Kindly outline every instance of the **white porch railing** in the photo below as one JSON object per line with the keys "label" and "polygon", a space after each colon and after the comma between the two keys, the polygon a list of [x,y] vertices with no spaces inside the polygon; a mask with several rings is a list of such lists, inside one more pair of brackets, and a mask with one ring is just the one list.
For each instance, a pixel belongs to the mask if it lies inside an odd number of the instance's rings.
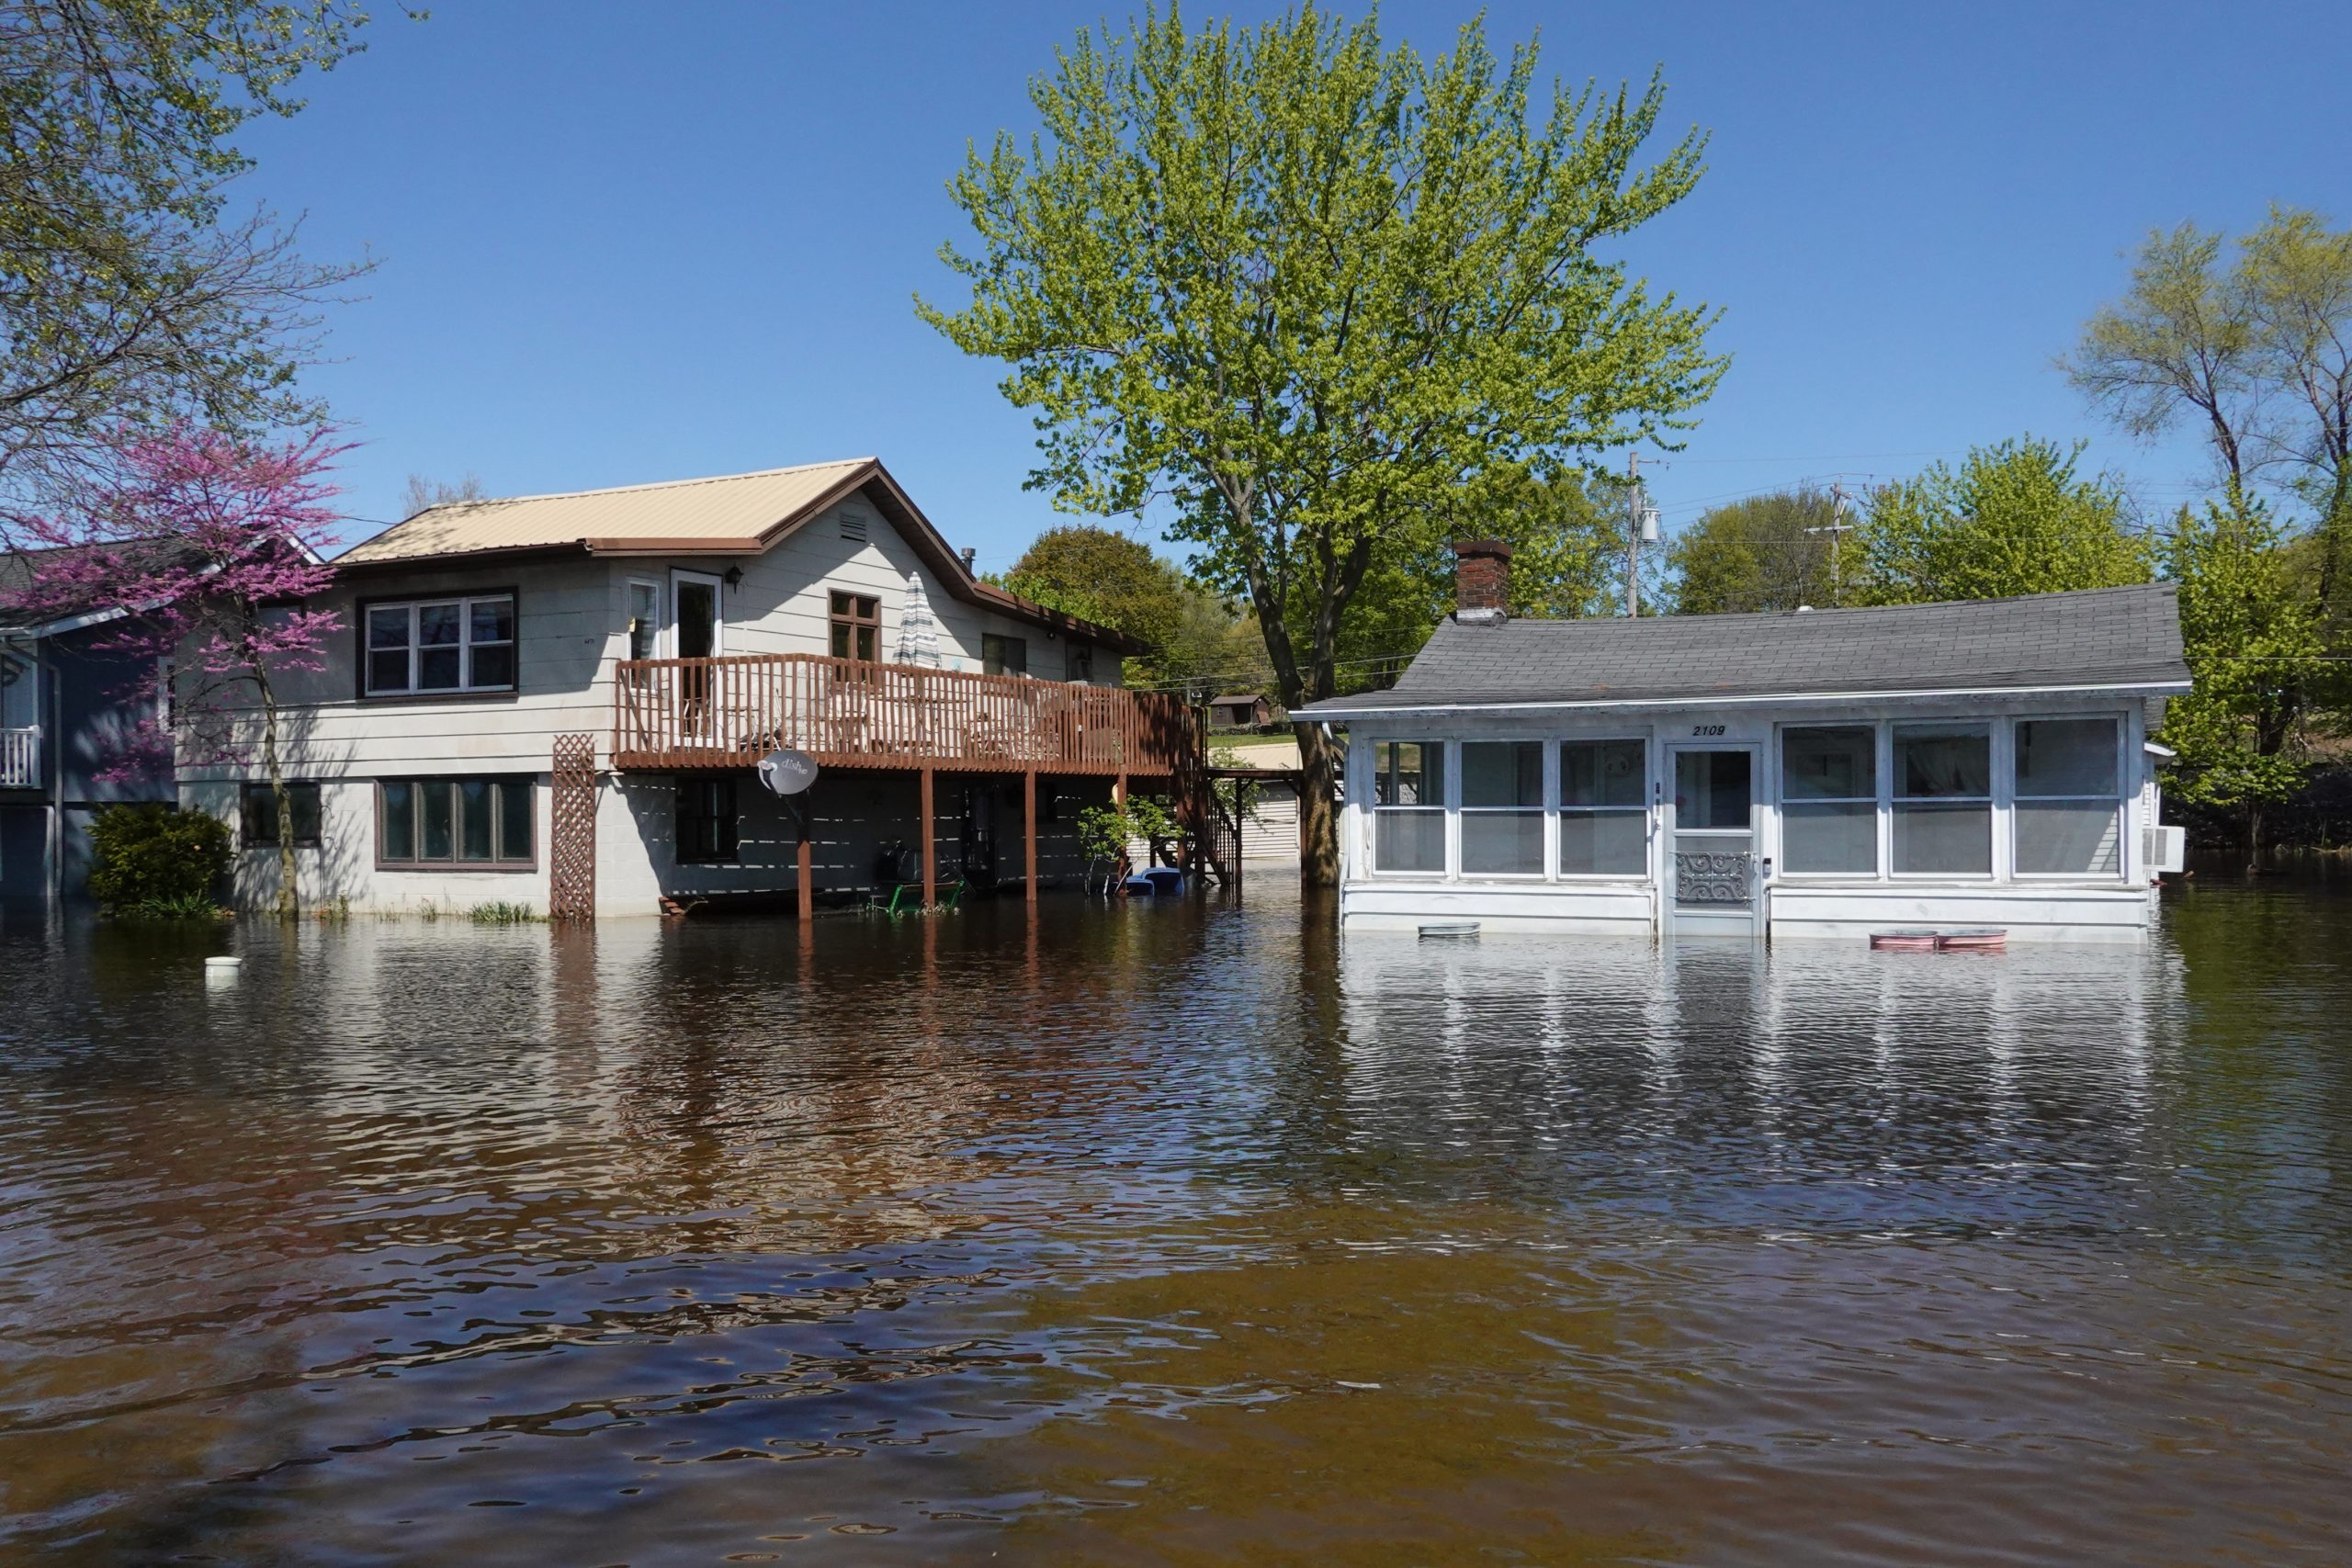
{"label": "white porch railing", "polygon": [[36,787],[41,781],[40,754],[40,729],[32,728],[0,729],[0,788]]}

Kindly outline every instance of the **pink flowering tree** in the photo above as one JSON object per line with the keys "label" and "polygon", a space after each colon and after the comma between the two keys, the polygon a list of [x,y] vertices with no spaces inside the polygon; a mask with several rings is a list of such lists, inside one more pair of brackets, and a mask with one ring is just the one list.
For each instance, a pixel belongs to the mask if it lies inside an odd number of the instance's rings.
{"label": "pink flowering tree", "polygon": [[[342,447],[322,431],[283,445],[261,444],[205,428],[183,427],[119,441],[103,473],[85,485],[69,514],[10,515],[6,531],[36,550],[29,582],[14,596],[14,605],[46,619],[110,612],[119,616],[96,646],[105,651],[170,661],[164,703],[131,728],[99,777],[169,776],[176,765],[261,765],[275,797],[279,868],[277,912],[290,919],[299,904],[290,807],[283,770],[279,676],[323,669],[326,640],[342,624],[338,614],[307,606],[334,579],[322,558],[339,518],[328,504],[339,492],[326,477]],[[126,707],[150,713],[143,675]]]}

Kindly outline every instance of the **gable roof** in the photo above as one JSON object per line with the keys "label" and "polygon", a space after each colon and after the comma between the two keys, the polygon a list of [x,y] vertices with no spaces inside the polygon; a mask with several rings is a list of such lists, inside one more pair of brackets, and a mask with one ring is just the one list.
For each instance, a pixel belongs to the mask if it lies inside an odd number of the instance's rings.
{"label": "gable roof", "polygon": [[198,564],[202,558],[192,546],[165,539],[132,539],[0,550],[0,636],[21,640],[52,637],[123,618],[131,612],[119,604],[100,604],[89,606],[33,610],[21,603],[21,596],[33,587],[42,561],[97,551],[116,552],[125,556],[144,556],[140,565],[164,569],[179,563]]}
{"label": "gable roof", "polygon": [[971,576],[960,557],[874,457],[731,475],[519,498],[447,502],[425,510],[345,551],[334,562],[339,569],[404,565],[527,554],[583,552],[602,556],[753,555],[765,552],[843,500],[861,494],[898,530],[942,588],[958,600],[1072,634],[1121,652],[1146,652],[1146,645],[1123,633],[1034,604]]}
{"label": "gable roof", "polygon": [[1443,621],[1393,689],[1317,703],[1294,712],[1294,718],[1339,719],[1388,713],[1634,705],[2039,691],[2129,691],[2149,696],[2188,690],[2174,585],[2156,584],[1987,600],[1872,608],[1623,619],[1509,620],[1492,626]]}

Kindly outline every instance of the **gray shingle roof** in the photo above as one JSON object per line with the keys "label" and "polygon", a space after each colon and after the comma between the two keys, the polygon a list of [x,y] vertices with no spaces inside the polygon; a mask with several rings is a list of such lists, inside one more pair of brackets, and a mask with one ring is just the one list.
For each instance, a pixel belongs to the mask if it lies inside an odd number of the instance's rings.
{"label": "gray shingle roof", "polygon": [[1624,619],[1510,620],[1495,626],[1442,622],[1393,690],[1321,702],[1295,711],[1294,718],[1335,718],[1403,709],[1500,705],[1648,703],[1786,696],[2161,685],[2187,688],[2174,586],[2158,584],[2011,598],[1879,608]]}

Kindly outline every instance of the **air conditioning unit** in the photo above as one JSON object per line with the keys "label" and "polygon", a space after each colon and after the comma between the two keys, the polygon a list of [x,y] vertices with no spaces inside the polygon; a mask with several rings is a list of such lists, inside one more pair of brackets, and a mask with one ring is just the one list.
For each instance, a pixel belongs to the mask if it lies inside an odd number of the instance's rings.
{"label": "air conditioning unit", "polygon": [[2163,872],[2177,873],[2185,869],[2186,840],[2185,828],[2179,826],[2155,825],[2143,829],[2143,869],[2152,874]]}

